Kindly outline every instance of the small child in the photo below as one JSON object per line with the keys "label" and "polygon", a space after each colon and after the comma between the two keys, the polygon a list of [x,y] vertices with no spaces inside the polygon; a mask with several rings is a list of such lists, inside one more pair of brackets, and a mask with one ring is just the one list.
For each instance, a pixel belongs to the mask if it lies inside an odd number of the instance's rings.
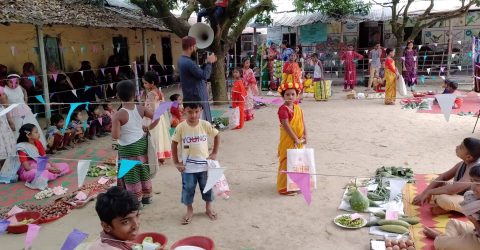
{"label": "small child", "polygon": [[373,86],[376,92],[385,92],[381,88],[385,86],[385,62],[382,62],[382,66],[379,70],[378,75],[375,75],[373,81]]}
{"label": "small child", "polygon": [[95,105],[91,107],[93,108],[93,110],[89,115],[88,119],[88,123],[90,126],[88,132],[90,141],[91,140],[96,139],[98,135],[98,137],[103,137],[107,135],[105,131],[105,127],[109,126],[111,123],[111,119],[110,121],[109,117],[105,117],[101,115],[102,113],[99,105]]}
{"label": "small child", "polygon": [[59,114],[54,114],[51,118],[51,126],[48,128],[46,137],[47,139],[48,147],[47,154],[54,154],[58,150],[65,150],[70,146],[72,135],[73,134],[71,130],[65,130],[65,132],[61,131],[64,126],[65,121],[63,116]]}
{"label": "small child", "polygon": [[106,249],[115,250],[132,249],[133,244],[132,242],[136,237],[139,231],[140,222],[139,218],[140,212],[139,214],[140,205],[135,196],[135,195],[130,192],[114,186],[108,189],[106,193],[99,194],[96,203],[95,208],[101,223],[102,231],[100,234],[100,239],[90,244],[86,249],[93,250],[101,250]]}
{"label": "small child", "polygon": [[310,72],[308,72],[305,77],[305,81],[303,82],[304,88],[304,93],[314,93],[314,87],[313,80],[312,76]]}
{"label": "small child", "polygon": [[245,121],[245,101],[247,96],[247,92],[241,75],[241,69],[236,69],[233,71],[233,75],[235,79],[234,85],[232,89],[231,98],[232,104],[232,108],[234,108],[238,107],[240,111],[240,115],[239,120],[240,124],[235,129],[239,129],[243,128]]}
{"label": "small child", "polygon": [[[72,138],[74,144],[76,144],[79,142],[85,142],[85,130],[83,126],[82,118],[82,114],[78,111],[73,111],[71,121],[68,127],[72,132],[73,133]],[[87,127],[88,129],[88,124]]]}
{"label": "small child", "polygon": [[[463,104],[463,100],[460,96],[460,93],[457,91],[458,87],[458,83],[448,79],[445,79],[444,84],[441,86],[444,87],[444,90],[442,94],[454,94],[458,97],[455,100],[453,107],[453,109],[460,109]],[[439,103],[438,102],[435,98],[435,103]]]}
{"label": "small child", "polygon": [[464,193],[464,201],[459,204],[462,206],[463,213],[467,216],[471,216],[474,219],[480,224],[480,165],[476,165],[471,168],[469,172],[472,184],[471,189]]}
{"label": "small child", "polygon": [[[109,102],[109,101],[105,101],[107,102],[103,104],[104,113],[102,117],[104,117],[104,120],[107,116],[109,120],[112,121],[113,115],[114,115],[116,111],[113,107],[112,103]],[[104,128],[106,132],[111,132],[112,124],[111,122],[106,126]]]}
{"label": "small child", "polygon": [[[202,198],[206,203],[206,214],[211,220],[215,220],[217,216],[216,212],[212,209],[213,194],[212,190],[203,193],[207,180],[207,159],[215,160],[216,158],[220,142],[219,131],[212,126],[208,121],[200,120],[203,110],[202,106],[199,99],[187,100],[184,106],[187,119],[176,127],[171,146],[174,163],[182,177],[182,190],[181,201],[187,208],[187,212],[182,221],[182,225],[190,224],[193,216],[193,203],[197,182],[200,188]],[[209,152],[208,142],[210,137],[214,137],[213,149],[211,155]],[[179,157],[178,148],[179,146],[182,162],[179,161]]]}
{"label": "small child", "polygon": [[183,116],[183,107],[182,102],[183,98],[178,94],[174,94],[170,96],[170,99],[173,103],[170,110],[171,116],[172,116],[171,127],[174,128],[180,123],[184,121]]}

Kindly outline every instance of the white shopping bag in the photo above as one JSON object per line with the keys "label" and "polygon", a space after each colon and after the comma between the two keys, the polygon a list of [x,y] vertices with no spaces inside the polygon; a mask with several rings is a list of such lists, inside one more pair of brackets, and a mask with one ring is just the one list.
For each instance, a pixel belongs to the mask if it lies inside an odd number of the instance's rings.
{"label": "white shopping bag", "polygon": [[[310,148],[306,148],[302,149],[287,149],[287,172],[295,172],[310,173],[311,175],[310,177],[311,189],[317,189],[316,182],[316,171],[314,153],[314,149]],[[287,191],[296,191],[300,190],[299,187],[287,176]]]}
{"label": "white shopping bag", "polygon": [[398,93],[402,96],[406,96],[407,94],[407,88],[403,77],[401,76],[399,76],[396,81],[397,89]]}
{"label": "white shopping bag", "polygon": [[159,165],[157,154],[157,149],[152,136],[150,135],[149,134],[147,138],[148,142],[148,161],[150,173],[150,178],[153,179],[158,171]]}
{"label": "white shopping bag", "polygon": [[228,125],[230,129],[234,129],[240,125],[240,112],[239,107],[237,107],[235,108],[229,109],[227,112],[229,120],[229,125]]}

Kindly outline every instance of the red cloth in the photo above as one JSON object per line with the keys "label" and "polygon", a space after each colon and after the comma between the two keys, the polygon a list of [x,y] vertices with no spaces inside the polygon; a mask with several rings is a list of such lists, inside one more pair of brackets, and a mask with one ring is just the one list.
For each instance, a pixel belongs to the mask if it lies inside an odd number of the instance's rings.
{"label": "red cloth", "polygon": [[387,67],[391,72],[396,73],[395,61],[391,58],[387,58],[385,62],[386,69]]}
{"label": "red cloth", "polygon": [[[45,156],[46,154],[45,150],[40,140],[36,140],[34,143],[34,144],[39,152],[40,156]],[[21,151],[18,151],[18,152],[20,163],[24,163],[24,162],[28,161],[29,157],[28,156],[25,152]],[[31,160],[36,160],[34,159],[33,159]]]}
{"label": "red cloth", "polygon": [[294,110],[289,108],[288,106],[284,105],[283,105],[279,107],[278,113],[279,121],[288,119],[290,122],[293,118],[294,114]]}
{"label": "red cloth", "polygon": [[228,5],[228,0],[217,0],[215,3],[216,6],[222,7],[226,8]]}
{"label": "red cloth", "polygon": [[245,101],[247,96],[247,92],[245,88],[244,84],[242,80],[236,80],[233,87],[231,96],[232,104],[232,108],[234,108],[238,107],[240,112],[240,123],[238,127],[237,125],[237,130],[243,127],[245,120]]}

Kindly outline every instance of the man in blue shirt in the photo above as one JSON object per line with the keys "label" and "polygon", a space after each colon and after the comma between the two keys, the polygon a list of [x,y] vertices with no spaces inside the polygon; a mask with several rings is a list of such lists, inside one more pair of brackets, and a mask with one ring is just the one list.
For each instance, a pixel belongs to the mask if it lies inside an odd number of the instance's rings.
{"label": "man in blue shirt", "polygon": [[203,107],[203,119],[212,123],[212,118],[208,101],[209,101],[209,96],[206,82],[210,77],[212,70],[212,63],[216,62],[217,58],[213,53],[207,57],[207,63],[200,67],[192,59],[192,55],[196,55],[196,41],[194,37],[187,36],[182,39],[182,45],[183,53],[178,62],[178,66],[180,73],[180,78],[184,102],[188,102],[190,100],[196,100],[200,99]]}
{"label": "man in blue shirt", "polygon": [[284,61],[284,62],[288,61],[291,54],[294,53],[293,49],[291,49],[287,41],[284,40],[281,45],[282,50],[283,50],[281,55],[280,53],[280,59]]}

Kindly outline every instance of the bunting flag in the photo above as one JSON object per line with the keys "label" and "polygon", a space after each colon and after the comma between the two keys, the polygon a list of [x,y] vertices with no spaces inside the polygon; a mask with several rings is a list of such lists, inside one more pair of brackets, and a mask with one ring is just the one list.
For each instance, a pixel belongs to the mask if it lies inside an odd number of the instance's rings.
{"label": "bunting flag", "polygon": [[339,74],[337,70],[336,73],[335,71],[337,78]]}
{"label": "bunting flag", "polygon": [[458,44],[460,44],[461,46],[462,43],[463,42],[459,40],[458,42],[457,40]]}
{"label": "bunting flag", "polygon": [[88,234],[80,231],[76,229],[72,229],[74,230],[67,236],[66,240],[63,245],[62,244],[61,250],[73,250],[85,240],[88,236]]}
{"label": "bunting flag", "polygon": [[369,52],[367,48],[365,51],[365,54],[369,54],[367,53]]}
{"label": "bunting flag", "polygon": [[18,104],[14,104],[10,105],[5,109],[0,112],[0,117],[6,114],[21,104],[16,103]]}
{"label": "bunting flag", "polygon": [[401,57],[401,60],[405,61],[405,57]]}
{"label": "bunting flag", "polygon": [[446,67],[440,67],[440,71],[443,72],[444,72],[445,68]]}
{"label": "bunting flag", "polygon": [[417,78],[415,77],[413,77],[412,80],[412,82],[416,82]]}
{"label": "bunting flag", "polygon": [[81,73],[82,79],[84,75],[83,73],[85,72],[81,71],[78,71]]}
{"label": "bunting flag", "polygon": [[84,183],[85,179],[89,169],[91,161],[89,160],[79,160],[78,163],[77,168],[77,172],[78,188],[82,187]]}
{"label": "bunting flag", "polygon": [[29,76],[28,78],[32,83],[34,88],[36,85],[36,77],[34,76]]}
{"label": "bunting flag", "polygon": [[46,156],[42,156],[37,158],[37,170],[35,174],[35,178],[38,178],[43,172],[47,167],[48,161],[48,157]]}
{"label": "bunting flag", "polygon": [[157,108],[154,113],[153,120],[154,121],[158,120],[166,111],[170,109],[173,103],[174,102],[161,102]]}
{"label": "bunting flag", "polygon": [[101,126],[103,126],[103,118],[101,117],[99,117],[98,120]]}
{"label": "bunting flag", "polygon": [[105,75],[105,71],[104,73],[105,69],[103,68],[100,69],[102,73],[102,75]]}
{"label": "bunting flag", "polygon": [[444,81],[446,79],[445,76],[440,76],[440,79],[441,77]]}
{"label": "bunting flag", "polygon": [[32,247],[33,241],[37,238],[40,228],[40,226],[35,224],[28,224],[28,229],[25,240],[25,249],[29,249]]}
{"label": "bunting flag", "polygon": [[119,42],[117,45],[117,53],[119,53],[121,48],[121,44]]}
{"label": "bunting flag", "polygon": [[10,221],[6,220],[1,220],[0,223],[0,235],[3,235],[6,231],[10,223]]}
{"label": "bunting flag", "polygon": [[75,52],[75,47],[73,46],[71,46],[72,52],[75,53],[76,51]]}
{"label": "bunting flag", "polygon": [[438,45],[438,43],[434,43],[434,46],[437,47]]}
{"label": "bunting flag", "polygon": [[15,56],[16,52],[15,54],[16,50],[16,47],[14,46],[9,47],[11,48],[12,57],[13,56]]}
{"label": "bunting flag", "polygon": [[78,98],[77,94],[77,90],[75,89],[70,91]]}
{"label": "bunting flag", "polygon": [[422,45],[418,45],[418,50],[420,51],[422,47]]}
{"label": "bunting flag", "polygon": [[334,52],[334,55],[337,55],[337,52]]}
{"label": "bunting flag", "polygon": [[443,113],[446,120],[448,122],[456,97],[456,95],[454,94],[438,94],[434,96],[438,102],[442,112]]}
{"label": "bunting flag", "polygon": [[70,123],[71,117],[76,108],[81,105],[86,104],[88,103],[70,103],[70,109],[67,115],[65,122],[64,128],[61,130],[64,131],[66,130],[69,123]]}
{"label": "bunting flag", "polygon": [[45,104],[46,104],[46,103],[42,95],[36,95],[35,97],[40,103]]}
{"label": "bunting flag", "polygon": [[118,174],[118,178],[123,178],[125,175],[127,173],[134,167],[137,165],[143,164],[140,161],[136,160],[121,159],[120,161],[120,165]]}
{"label": "bunting flag", "polygon": [[87,91],[93,87],[86,85],[85,87],[85,91]]}
{"label": "bunting flag", "polygon": [[51,74],[55,82],[57,81],[58,74],[56,73],[52,74]]}
{"label": "bunting flag", "polygon": [[425,76],[423,75],[421,75],[420,78],[421,83],[424,84],[425,84]]}
{"label": "bunting flag", "polygon": [[[336,65],[335,60],[332,60],[333,65],[335,66]],[[343,60],[342,63],[343,65]]]}
{"label": "bunting flag", "polygon": [[208,168],[208,172],[207,181],[203,191],[203,193],[205,193],[212,189],[215,184],[220,180],[224,173],[225,168]]}
{"label": "bunting flag", "polygon": [[369,63],[373,62],[372,61],[372,59],[369,59]]}
{"label": "bunting flag", "polygon": [[470,51],[467,53],[468,57],[472,57],[473,55],[474,54]]}
{"label": "bunting flag", "polygon": [[310,179],[310,175],[309,173],[295,172],[286,172],[286,173],[291,180],[298,186],[306,201],[309,206],[311,203],[311,198]]}
{"label": "bunting flag", "polygon": [[116,65],[115,70],[116,75],[118,75],[119,71],[119,66],[117,66]]}
{"label": "bunting flag", "polygon": [[[417,61],[417,56],[412,57],[414,58],[414,61]],[[426,59],[426,54],[424,58]]]}
{"label": "bunting flag", "polygon": [[110,83],[109,86],[112,88],[110,89],[114,89],[114,83]]}
{"label": "bunting flag", "polygon": [[431,70],[431,68],[427,68],[427,73],[430,74]]}
{"label": "bunting flag", "polygon": [[458,65],[460,66],[457,66],[460,71],[462,70],[462,66]]}
{"label": "bunting flag", "polygon": [[451,56],[452,58],[453,59],[456,55],[454,52]]}

